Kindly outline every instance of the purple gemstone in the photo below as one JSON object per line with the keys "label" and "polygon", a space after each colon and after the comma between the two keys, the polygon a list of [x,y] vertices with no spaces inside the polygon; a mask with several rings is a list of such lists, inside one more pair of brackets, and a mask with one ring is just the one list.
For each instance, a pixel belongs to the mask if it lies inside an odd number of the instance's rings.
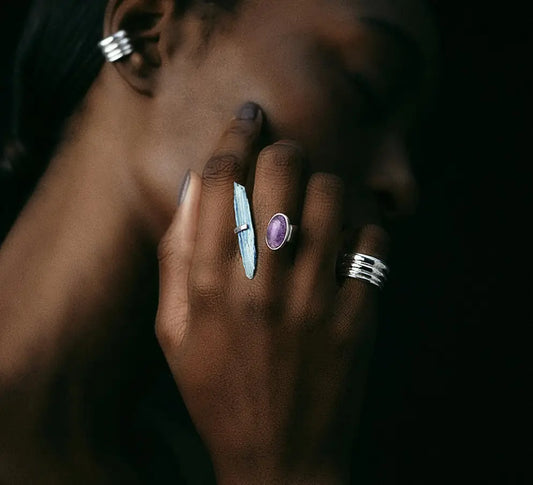
{"label": "purple gemstone", "polygon": [[279,249],[284,243],[286,239],[288,228],[287,219],[281,214],[276,214],[270,221],[267,228],[266,241],[269,248],[275,250]]}

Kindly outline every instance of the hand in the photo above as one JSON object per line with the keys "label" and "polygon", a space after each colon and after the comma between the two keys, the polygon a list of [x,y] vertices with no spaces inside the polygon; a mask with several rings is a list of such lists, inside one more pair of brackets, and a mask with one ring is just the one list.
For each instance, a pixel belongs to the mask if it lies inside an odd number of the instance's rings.
{"label": "hand", "polygon": [[[258,253],[256,276],[251,281],[245,276],[234,228],[233,181],[245,184],[255,158],[262,117],[260,110],[255,120],[233,119],[200,178],[191,172],[187,192],[160,247],[160,297],[156,328],[158,339],[193,420],[210,453],[219,482],[238,483],[342,482],[347,478],[351,441],[357,422],[373,330],[376,289],[363,281],[352,279],[339,280],[336,274],[337,257],[343,246],[343,183],[336,175],[314,174],[303,188],[304,152],[293,142],[281,141],[263,149],[257,159],[254,184],[250,187]],[[300,225],[295,243],[273,252],[265,245],[265,231],[271,216],[281,211]],[[379,228],[369,225],[361,230],[354,250],[382,257],[385,237]],[[299,194],[305,193],[303,203]]]}

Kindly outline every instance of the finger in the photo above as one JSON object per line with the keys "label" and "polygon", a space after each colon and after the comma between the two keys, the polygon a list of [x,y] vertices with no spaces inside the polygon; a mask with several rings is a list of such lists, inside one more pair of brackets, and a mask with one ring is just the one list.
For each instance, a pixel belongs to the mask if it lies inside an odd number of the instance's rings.
{"label": "finger", "polygon": [[343,200],[344,184],[340,178],[332,174],[318,173],[312,176],[307,186],[298,241],[298,250],[295,265],[295,277],[298,281],[297,286],[305,288],[306,284],[311,288],[316,287],[324,288],[326,282],[331,282],[331,289],[335,286],[336,263],[340,242],[343,212]]}
{"label": "finger", "polygon": [[201,180],[198,174],[189,171],[185,179],[179,206],[172,222],[167,232],[162,239],[158,248],[160,286],[158,311],[156,321],[156,333],[163,350],[179,346],[186,332],[188,309],[188,278],[196,241],[201,195]]}
{"label": "finger", "polygon": [[[368,334],[367,330],[373,330],[366,324],[375,320],[375,305],[380,289],[368,281],[348,277],[344,277],[338,294],[336,307],[338,314],[339,329],[340,335],[350,339],[361,337]],[[385,262],[388,252],[389,239],[387,233],[378,225],[366,225],[361,229],[351,254],[360,253],[377,258]]]}
{"label": "finger", "polygon": [[205,166],[202,177],[202,197],[198,235],[197,254],[202,263],[211,268],[218,267],[232,260],[237,250],[237,239],[233,231],[235,227],[235,218],[233,205],[234,189],[234,182],[244,184],[251,164],[255,157],[255,146],[262,126],[262,113],[258,106],[249,102],[241,110],[238,116],[231,121],[229,126],[222,136],[212,156]]}
{"label": "finger", "polygon": [[[256,228],[258,247],[258,259],[257,278],[283,280],[283,270],[288,269],[291,256],[290,247],[286,245],[277,250],[271,250],[266,243],[267,227],[272,216],[278,213],[284,213],[289,219],[291,224],[296,224],[299,218],[299,209],[301,197],[301,182],[303,155],[303,151],[295,142],[281,141],[264,149],[260,154],[257,162],[253,194],[254,218],[256,222]],[[269,235],[269,241],[273,247],[277,247],[283,236],[283,226],[274,234],[272,230]],[[290,229],[284,226],[286,230]]]}

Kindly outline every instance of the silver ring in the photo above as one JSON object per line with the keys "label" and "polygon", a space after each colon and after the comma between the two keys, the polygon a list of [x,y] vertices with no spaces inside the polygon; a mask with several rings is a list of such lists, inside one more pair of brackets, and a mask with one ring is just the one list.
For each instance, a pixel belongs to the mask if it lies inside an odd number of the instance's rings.
{"label": "silver ring", "polygon": [[235,182],[234,185],[234,200],[235,222],[236,226],[234,230],[237,235],[241,257],[246,276],[249,280],[254,278],[257,264],[257,253],[255,239],[255,232],[251,214],[251,210],[245,187]]}
{"label": "silver ring", "polygon": [[247,224],[243,224],[239,226],[238,226],[234,229],[234,233],[237,234],[238,234],[249,229],[249,225]]}
{"label": "silver ring", "polygon": [[356,253],[352,254],[344,254],[339,262],[339,272],[340,276],[363,280],[368,282],[382,289],[387,279],[389,271],[388,266],[380,259],[372,256],[360,253]]}
{"label": "silver ring", "polygon": [[102,52],[108,62],[113,63],[128,55],[132,54],[134,50],[126,31],[120,30],[114,34],[100,41],[98,45]]}
{"label": "silver ring", "polygon": [[297,226],[290,224],[289,217],[282,213],[276,213],[270,220],[268,224],[265,239],[267,245],[270,249],[275,251],[280,249],[287,243],[292,241],[297,230]]}

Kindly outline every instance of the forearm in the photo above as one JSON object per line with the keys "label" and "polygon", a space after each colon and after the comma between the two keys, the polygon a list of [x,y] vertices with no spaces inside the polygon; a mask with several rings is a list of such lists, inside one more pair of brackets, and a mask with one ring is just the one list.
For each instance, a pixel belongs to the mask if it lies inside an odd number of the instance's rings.
{"label": "forearm", "polygon": [[[269,446],[265,436],[264,447],[244,448],[235,452],[224,450],[209,450],[217,483],[221,485],[241,485],[256,484],[272,485],[276,484],[297,485],[346,485],[350,483],[350,455],[347,451],[351,448],[347,445],[336,453],[331,450],[320,450],[317,442],[310,446],[301,443],[293,445],[295,449],[291,450],[283,447],[292,439],[288,437],[277,445]],[[343,438],[339,435],[339,440]]]}
{"label": "forearm", "polygon": [[[2,338],[0,348],[0,462],[5,467],[9,466],[18,473],[28,473],[28,477],[51,476],[50,483],[71,483],[85,477],[88,483],[107,483],[97,474],[104,473],[98,454],[98,444],[102,439],[118,443],[117,431],[121,425],[112,418],[125,385],[122,381],[127,374],[123,349],[132,343],[130,339],[122,344],[121,331],[126,325],[135,325],[122,310],[118,299],[114,301],[115,306],[111,308],[106,299],[87,291],[86,295],[78,299],[76,293],[65,292],[56,302],[57,313],[35,311],[40,303],[28,296],[25,310],[2,312]],[[71,480],[54,479],[62,475],[71,475]],[[10,483],[28,483],[33,480],[28,479]],[[92,309],[86,308],[86,300],[91,301]],[[6,469],[7,477],[14,475]],[[126,330],[125,334],[129,337],[133,334]],[[6,479],[4,475],[0,475],[0,481]],[[110,295],[118,296],[110,290]]]}
{"label": "forearm", "polygon": [[[88,205],[73,196],[67,205],[60,200],[66,195],[58,188],[57,197],[40,196],[30,203],[13,228],[0,250],[0,463],[4,465],[39,460],[52,468],[67,468],[76,461],[90,460],[95,439],[107,438],[116,432],[111,415],[118,408],[115,403],[131,375],[148,355],[145,351],[137,364],[126,358],[132,347],[153,333],[150,319],[140,329],[139,307],[147,302],[138,296],[154,297],[147,288],[157,277],[150,272],[157,259],[145,247],[139,234],[130,224],[130,218],[123,211]],[[83,463],[78,463],[77,470],[83,470]],[[97,434],[107,426],[104,436]],[[82,199],[91,200],[86,193]]]}

